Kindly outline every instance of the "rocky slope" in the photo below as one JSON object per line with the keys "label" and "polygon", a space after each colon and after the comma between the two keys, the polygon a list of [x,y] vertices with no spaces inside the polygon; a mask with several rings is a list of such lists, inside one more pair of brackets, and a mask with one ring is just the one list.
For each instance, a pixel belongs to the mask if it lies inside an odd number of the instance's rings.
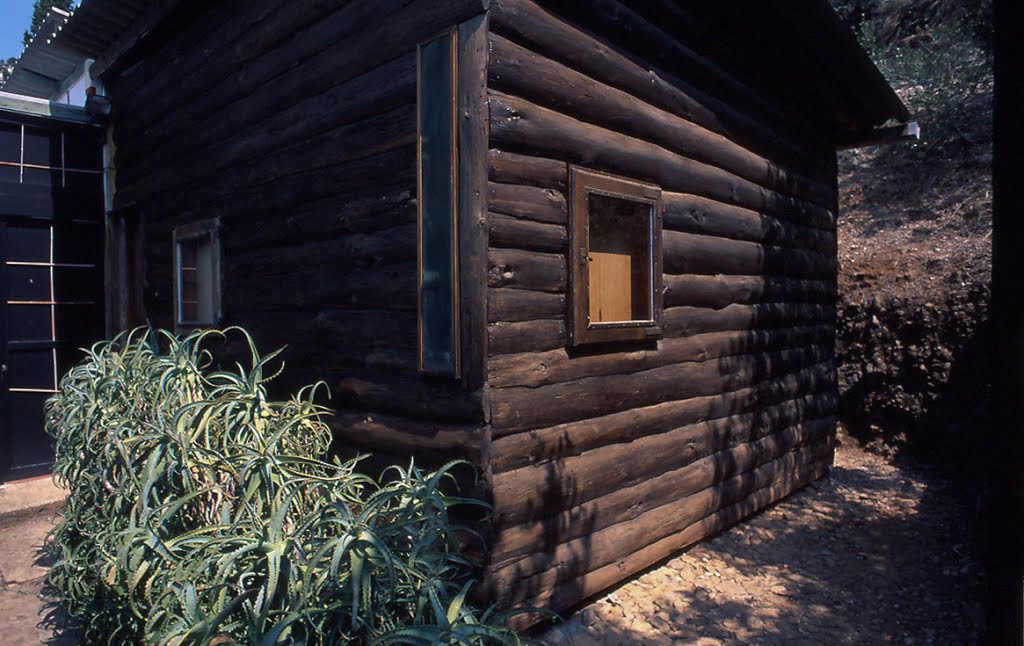
{"label": "rocky slope", "polygon": [[841,422],[849,433],[874,450],[917,454],[938,451],[967,462],[989,415],[988,362],[992,203],[991,169],[992,151],[991,75],[979,60],[972,69],[950,69],[940,78],[926,77],[919,83],[895,83],[902,98],[921,123],[924,137],[920,143],[847,151],[840,154],[840,285],[838,357],[840,361]]}

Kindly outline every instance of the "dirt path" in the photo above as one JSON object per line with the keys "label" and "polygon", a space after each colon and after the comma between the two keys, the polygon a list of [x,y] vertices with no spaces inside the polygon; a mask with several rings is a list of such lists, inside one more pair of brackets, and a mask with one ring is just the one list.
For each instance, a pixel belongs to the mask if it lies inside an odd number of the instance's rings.
{"label": "dirt path", "polygon": [[952,484],[933,474],[895,467],[878,457],[853,448],[849,439],[839,448],[832,474],[764,512],[627,583],[579,611],[564,624],[541,635],[546,644],[877,644],[975,644],[982,617],[978,599],[978,569],[968,550],[968,527],[974,511],[965,507]]}

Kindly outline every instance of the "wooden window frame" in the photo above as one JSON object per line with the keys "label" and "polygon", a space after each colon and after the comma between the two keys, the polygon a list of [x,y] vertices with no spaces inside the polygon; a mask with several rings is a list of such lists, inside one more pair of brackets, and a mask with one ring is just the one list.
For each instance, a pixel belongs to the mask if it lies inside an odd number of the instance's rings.
{"label": "wooden window frame", "polygon": [[[661,201],[662,191],[656,186],[609,174],[570,166],[569,171],[571,201],[569,222],[570,258],[570,326],[570,345],[576,346],[600,343],[627,343],[656,339],[662,337],[663,286],[662,235],[663,206]],[[649,229],[650,251],[649,263],[650,319],[608,323],[591,323],[589,309],[590,288],[589,283],[588,262],[590,255],[588,197],[591,193],[649,205]]]}
{"label": "wooden window frame", "polygon": [[[173,291],[174,328],[176,332],[189,331],[205,327],[218,326],[222,317],[220,218],[211,219],[180,226],[175,228],[172,235]],[[211,279],[212,312],[211,321],[184,321],[181,316],[180,290],[181,272],[179,243],[196,239],[209,235],[210,241],[212,274]]]}

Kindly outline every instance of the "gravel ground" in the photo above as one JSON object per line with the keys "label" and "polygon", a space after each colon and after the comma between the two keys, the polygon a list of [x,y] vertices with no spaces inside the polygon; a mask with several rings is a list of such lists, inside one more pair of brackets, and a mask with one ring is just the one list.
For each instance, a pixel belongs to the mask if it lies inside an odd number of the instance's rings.
{"label": "gravel ground", "polygon": [[982,617],[979,600],[980,573],[969,549],[971,519],[975,516],[969,498],[936,473],[894,466],[882,458],[855,448],[850,440],[842,438],[831,475],[752,518],[654,568],[579,610],[565,623],[539,635],[544,644],[958,644],[977,643]]}

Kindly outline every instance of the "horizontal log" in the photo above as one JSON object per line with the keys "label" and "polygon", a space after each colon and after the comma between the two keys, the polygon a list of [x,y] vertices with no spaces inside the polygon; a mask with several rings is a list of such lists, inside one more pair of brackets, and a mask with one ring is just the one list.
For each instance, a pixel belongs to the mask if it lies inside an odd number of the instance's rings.
{"label": "horizontal log", "polygon": [[405,418],[363,411],[337,410],[329,421],[335,436],[335,441],[363,450],[378,451],[412,455],[418,459],[425,457],[446,461],[457,458],[469,459],[477,468],[481,468],[485,434],[483,427],[479,425],[451,425],[419,422]]}
{"label": "horizontal log", "polygon": [[[716,456],[708,456],[685,466],[645,480],[631,487],[621,488],[551,517],[500,530],[491,548],[492,570],[499,570],[528,554],[543,551],[618,523],[634,519],[647,512],[709,488],[713,491],[726,489],[730,486],[720,478],[725,476],[716,472]],[[823,457],[831,447],[826,443],[800,447],[764,465],[755,464],[756,455],[748,452],[739,456],[746,461],[733,467],[742,479],[747,471],[757,475],[757,489],[784,473],[790,473],[807,463]]]}
{"label": "horizontal log", "polygon": [[496,438],[491,445],[491,469],[497,473],[556,459],[574,456],[610,444],[630,442],[638,438],[663,433],[682,426],[744,413],[817,392],[835,392],[837,380],[835,361],[826,361],[790,374],[776,375],[757,384],[724,393],[665,403],[643,408],[629,410],[604,416]]}
{"label": "horizontal log", "polygon": [[819,253],[704,235],[665,230],[663,234],[664,273],[669,274],[685,274],[772,275],[819,279],[835,279],[838,269],[838,260],[835,254],[828,255]]}
{"label": "horizontal log", "polygon": [[[352,194],[355,190],[362,190],[368,196],[393,187],[395,177],[406,176],[415,169],[415,146],[411,145],[363,158],[347,161],[305,173],[283,176],[267,183],[202,204],[196,204],[189,208],[173,199],[161,204],[147,204],[147,216],[153,211],[153,218],[147,218],[147,236],[151,229],[168,231],[179,224],[208,218],[211,212],[216,212],[225,224],[236,218],[257,219],[272,217],[285,217],[285,213],[297,208],[332,196]],[[124,201],[122,192],[115,193],[115,202],[118,207],[128,206]]]}
{"label": "horizontal log", "polygon": [[336,267],[379,267],[416,261],[417,226],[414,222],[372,233],[346,235],[331,239],[314,238],[297,245],[276,245],[272,247],[229,255],[226,264],[229,274],[237,273],[250,278],[280,275],[327,266]]}
{"label": "horizontal log", "polygon": [[834,348],[830,345],[726,357],[664,366],[629,374],[592,377],[535,388],[509,388],[493,389],[490,399],[493,436],[499,437],[527,430],[606,415],[624,410],[649,406],[665,402],[726,392],[757,383],[770,375],[796,371],[814,364],[832,356]]}
{"label": "horizontal log", "polygon": [[[563,581],[570,580],[611,562],[636,549],[678,532],[719,508],[753,493],[747,482],[728,495],[731,487],[714,486],[703,496],[687,496],[643,513],[632,519],[603,528],[518,560],[493,573],[489,579],[498,589],[515,584],[517,595],[529,596]],[[825,441],[834,426],[834,418],[800,424],[750,443],[743,444],[716,455],[706,467],[713,483],[729,480],[753,467],[771,462],[802,444]],[[694,479],[706,482],[708,474]],[[575,521],[586,524],[586,518]]]}
{"label": "horizontal log", "polygon": [[[368,118],[407,106],[415,106],[415,54],[409,54],[302,102],[255,125],[251,129],[239,130],[227,138],[202,148],[188,137],[190,163],[174,174],[154,172],[159,168],[165,168],[187,151],[177,149],[176,141],[155,149],[126,148],[121,157],[125,163],[125,184],[138,187],[138,194],[157,194],[173,187],[207,183],[228,168],[253,161],[277,151],[285,151],[300,146],[308,150],[315,149],[322,139],[346,124],[361,123]],[[356,127],[370,129],[380,127],[368,124]],[[210,138],[210,133],[204,130],[199,137]],[[133,151],[137,152],[138,159],[131,157]]]}
{"label": "horizontal log", "polygon": [[488,209],[492,212],[528,220],[565,226],[567,222],[567,207],[564,193],[556,190],[530,186],[489,182]]}
{"label": "horizontal log", "polygon": [[417,420],[447,424],[483,424],[483,408],[480,391],[465,391],[458,382],[432,379],[419,375],[396,375],[387,373],[366,371],[362,373],[348,372],[324,378],[331,387],[333,405],[341,409],[353,409]]}
{"label": "horizontal log", "polygon": [[407,177],[396,176],[394,185],[378,187],[360,187],[353,192],[335,195],[290,209],[286,212],[260,218],[233,219],[224,223],[221,241],[228,257],[257,250],[297,244],[312,240],[321,240],[348,234],[366,234],[416,222],[416,205],[414,197],[415,175],[410,172]]}
{"label": "horizontal log", "polygon": [[[311,11],[274,1],[258,0],[230,11],[222,25],[220,7],[208,7],[206,12],[187,29],[177,31],[160,55],[143,57],[140,63],[114,75],[113,90],[123,93],[125,109],[136,115],[148,108],[159,114],[166,113],[181,101],[190,101],[201,96],[252,60],[266,55],[282,42],[314,23],[329,22],[330,16],[344,0],[327,3]],[[208,21],[211,28],[200,37],[194,29],[202,27]],[[208,52],[216,50],[220,55],[211,58]]]}
{"label": "horizontal log", "polygon": [[[344,303],[345,307],[397,311],[416,311],[417,276],[415,263],[401,263],[366,269],[353,269],[349,267],[321,266],[311,269],[283,273],[270,279],[264,277],[239,275],[227,276],[224,293],[230,303],[233,293],[245,301],[248,309],[256,311],[283,309],[305,309],[329,307]],[[253,295],[258,295],[258,300],[253,300]]]}
{"label": "horizontal log", "polygon": [[527,156],[491,148],[488,153],[489,171],[490,180],[498,183],[515,184],[565,191],[568,185],[568,171],[566,162]]}
{"label": "horizontal log", "polygon": [[[394,110],[341,126],[332,131],[322,133],[312,140],[277,149],[270,154],[252,162],[240,164],[213,174],[200,183],[167,185],[158,193],[145,184],[127,184],[120,191],[126,201],[160,200],[166,196],[174,198],[158,202],[163,208],[146,209],[155,213],[168,209],[186,209],[224,197],[244,193],[251,187],[260,186],[281,178],[309,172],[346,162],[365,158],[415,144],[416,128],[416,113],[414,105],[404,105]],[[184,172],[179,170],[179,165],[188,165],[187,158],[179,158],[164,167],[163,174],[176,182]]]}
{"label": "horizontal log", "polygon": [[797,223],[833,231],[836,221],[834,212],[817,205],[767,189],[715,167],[692,160],[655,144],[584,122],[516,97],[491,90],[491,142],[521,152],[557,158],[641,180],[653,182],[665,190],[694,194],[757,211],[764,211],[774,216]]}
{"label": "horizontal log", "polygon": [[534,320],[543,319],[563,319],[566,314],[565,295],[514,289],[489,289],[488,294],[488,318],[490,322]]}
{"label": "horizontal log", "polygon": [[511,248],[552,253],[566,253],[568,249],[568,238],[565,226],[532,222],[494,213],[488,213],[489,236],[490,246],[502,248]]}
{"label": "horizontal log", "polygon": [[839,403],[836,393],[809,394],[738,415],[674,427],[668,432],[642,437],[630,442],[605,445],[581,454],[525,466],[511,471],[496,473],[491,481],[495,511],[493,527],[506,528],[551,517],[621,488],[630,487],[670,471],[682,468],[741,443],[753,441],[811,419],[819,420],[834,414]]}
{"label": "horizontal log", "polygon": [[661,70],[652,68],[649,62],[634,59],[528,0],[493,0],[491,9],[492,31],[590,76],[737,142],[771,159],[780,159],[811,175],[821,181],[821,167],[824,162],[813,157],[799,147],[780,137],[763,124],[724,102],[699,91],[683,80]]}
{"label": "horizontal log", "polygon": [[684,306],[703,307],[720,309],[733,304],[747,305],[768,302],[805,302],[829,304],[834,303],[837,297],[837,283],[829,280],[803,280],[766,276],[729,276],[676,275],[664,277],[664,307]]}
{"label": "horizontal log", "polygon": [[[417,317],[415,312],[365,309],[343,309],[336,307],[316,311],[311,318],[300,322],[295,316],[294,312],[277,316],[289,317],[271,321],[274,327],[293,327],[311,339],[319,339],[322,344],[325,339],[331,341],[344,340],[344,344],[358,348],[377,348],[384,347],[417,349]],[[267,317],[265,312],[252,312],[252,318]]]}
{"label": "horizontal log", "polygon": [[[491,358],[488,365],[489,383],[492,388],[523,387],[537,387],[590,377],[633,373],[669,365],[809,345],[832,345],[835,335],[835,329],[828,324],[771,330],[750,330],[703,334],[685,338],[669,338],[658,341],[656,348],[612,353],[603,351],[585,354],[563,348],[542,352],[529,352],[501,355]],[[497,290],[493,293],[513,291],[509,290]]]}
{"label": "horizontal log", "polygon": [[488,325],[488,349],[489,355],[497,355],[523,351],[527,349],[542,351],[564,346],[567,338],[564,320],[539,320],[520,322],[496,322]]}
{"label": "horizontal log", "polygon": [[[502,604],[515,605],[527,602],[538,607],[565,609],[631,575],[706,537],[711,536],[792,493],[799,488],[827,473],[827,463],[823,461],[808,465],[780,478],[770,485],[751,494],[741,501],[727,507],[719,508],[681,531],[643,547],[632,549],[613,561],[576,578],[534,593],[520,592],[518,586],[502,592]],[[517,624],[521,628],[528,624],[531,617],[525,617]]]}
{"label": "horizontal log", "polygon": [[[764,329],[835,322],[836,313],[835,306],[800,303],[780,303],[774,302],[751,305],[732,304],[720,309],[681,306],[664,309],[662,328],[665,338],[681,337],[712,332]],[[489,330],[491,341],[488,355],[495,356],[503,354],[544,351],[562,347],[566,340],[564,322],[541,320],[510,323],[492,323]],[[626,346],[631,350],[636,346]]]}
{"label": "horizontal log", "polygon": [[[372,4],[352,2],[300,33],[275,34],[286,39],[277,46],[261,45],[259,56],[245,63],[242,67],[201,65],[194,68],[203,79],[193,79],[189,86],[206,87],[196,97],[181,102],[174,119],[165,119],[175,105],[140,108],[141,113],[151,115],[150,124],[141,132],[126,129],[123,134],[130,140],[137,136],[152,145],[184,134],[192,123],[205,123],[205,131],[226,135],[253,124],[298,102],[363,73],[414,48],[416,44],[450,26],[485,11],[482,0],[460,0],[441,3],[425,0],[382,0]],[[201,145],[208,145],[217,140],[212,138]]]}
{"label": "horizontal log", "polygon": [[837,247],[836,233],[832,231],[795,224],[755,211],[694,195],[683,193],[663,192],[664,212],[663,227],[667,230],[681,231],[755,242],[762,242],[779,246],[818,251],[828,254],[835,254]]}
{"label": "horizontal log", "polygon": [[744,148],[725,137],[669,112],[652,105],[624,91],[614,88],[493,33],[491,40],[490,86],[503,92],[525,98],[547,107],[597,125],[648,141],[700,162],[720,168],[769,189],[777,190],[828,208],[837,201],[836,192],[829,187],[784,168]]}
{"label": "horizontal log", "polygon": [[834,323],[837,311],[833,305],[820,305],[800,303],[763,303],[752,305],[743,305],[735,304],[719,309],[713,309],[683,306],[664,309],[662,326],[665,336],[687,336],[706,332],[783,327],[816,323]]}
{"label": "horizontal log", "polygon": [[488,286],[494,288],[510,288],[557,293],[565,293],[567,286],[567,267],[565,255],[549,254],[510,249],[490,248],[488,252]]}

